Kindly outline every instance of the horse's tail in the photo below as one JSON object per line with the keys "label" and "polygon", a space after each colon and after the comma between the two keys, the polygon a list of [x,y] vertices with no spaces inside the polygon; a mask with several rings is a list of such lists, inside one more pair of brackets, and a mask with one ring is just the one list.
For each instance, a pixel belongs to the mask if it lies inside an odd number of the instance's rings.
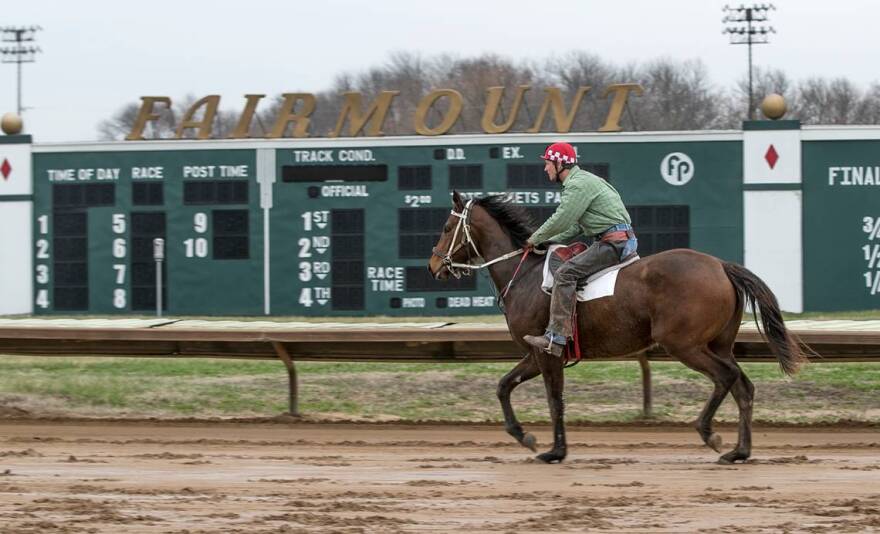
{"label": "horse's tail", "polygon": [[[781,369],[785,374],[790,376],[797,372],[800,365],[807,360],[803,350],[814,352],[786,328],[777,299],[768,286],[756,275],[741,265],[727,262],[723,262],[724,270],[737,292],[743,295],[753,311],[757,328],[768,343],[772,351],[778,359]],[[763,326],[763,332],[758,322],[758,310]]]}

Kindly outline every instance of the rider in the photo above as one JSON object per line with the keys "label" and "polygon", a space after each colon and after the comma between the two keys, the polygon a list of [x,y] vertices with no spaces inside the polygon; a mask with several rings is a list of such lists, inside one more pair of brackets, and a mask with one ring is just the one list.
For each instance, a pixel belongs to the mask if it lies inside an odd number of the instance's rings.
{"label": "rider", "polygon": [[565,242],[582,234],[595,238],[595,242],[586,250],[563,264],[556,273],[552,293],[549,324],[543,336],[527,335],[523,338],[529,345],[560,357],[568,340],[572,335],[572,314],[576,301],[576,285],[592,274],[619,263],[636,253],[637,242],[631,226],[631,219],[617,191],[605,180],[578,167],[576,153],[572,145],[560,141],[548,146],[541,158],[545,160],[544,169],[550,181],[562,183],[561,201],[554,214],[532,234],[525,245],[528,250],[545,241]]}

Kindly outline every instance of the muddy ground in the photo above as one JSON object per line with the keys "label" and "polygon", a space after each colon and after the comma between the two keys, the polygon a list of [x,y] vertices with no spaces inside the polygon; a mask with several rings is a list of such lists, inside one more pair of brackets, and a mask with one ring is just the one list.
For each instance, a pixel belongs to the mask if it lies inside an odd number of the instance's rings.
{"label": "muddy ground", "polygon": [[[754,457],[747,465],[723,466],[714,463],[718,455],[700,444],[696,432],[683,428],[572,428],[569,434],[570,456],[561,466],[533,463],[530,452],[511,442],[499,426],[424,426],[406,425],[111,422],[0,420],[0,533],[146,532],[412,532],[416,531],[497,532],[863,532],[880,531],[880,432],[872,428],[756,429]],[[540,442],[548,443],[548,428],[536,429]],[[733,427],[721,430],[728,442],[735,440]]]}

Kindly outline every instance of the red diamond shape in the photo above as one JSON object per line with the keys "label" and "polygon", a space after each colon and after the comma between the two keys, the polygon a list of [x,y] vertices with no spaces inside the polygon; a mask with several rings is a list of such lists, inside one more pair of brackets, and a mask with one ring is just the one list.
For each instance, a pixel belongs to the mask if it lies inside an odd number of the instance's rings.
{"label": "red diamond shape", "polygon": [[9,165],[8,159],[4,159],[3,163],[0,166],[0,174],[1,172],[4,179],[4,180],[8,179],[9,174],[10,174],[12,169],[10,163]]}
{"label": "red diamond shape", "polygon": [[772,171],[779,158],[779,156],[775,149],[775,147],[771,144],[765,155],[765,159],[768,163]]}

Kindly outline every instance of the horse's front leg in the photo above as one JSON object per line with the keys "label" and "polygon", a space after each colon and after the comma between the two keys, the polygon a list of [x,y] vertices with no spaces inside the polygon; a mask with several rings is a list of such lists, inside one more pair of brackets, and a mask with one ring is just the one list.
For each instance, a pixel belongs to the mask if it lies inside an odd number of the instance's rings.
{"label": "horse's front leg", "polygon": [[537,448],[537,441],[533,434],[525,432],[516,417],[510,401],[511,392],[520,384],[533,378],[538,375],[540,371],[534,358],[531,354],[526,354],[518,364],[499,381],[497,392],[504,416],[506,431],[522,445],[536,452]]}
{"label": "horse's front leg", "polygon": [[545,386],[550,412],[554,435],[554,444],[551,450],[537,456],[538,460],[548,463],[561,462],[566,457],[567,451],[564,421],[564,367],[562,358],[543,352],[534,352],[539,368],[544,378]]}

